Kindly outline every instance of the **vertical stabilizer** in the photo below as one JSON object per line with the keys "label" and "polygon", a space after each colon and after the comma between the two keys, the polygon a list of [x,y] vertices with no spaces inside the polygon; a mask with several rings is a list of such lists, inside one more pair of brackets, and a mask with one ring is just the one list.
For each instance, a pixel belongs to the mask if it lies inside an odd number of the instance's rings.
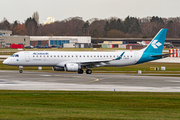
{"label": "vertical stabilizer", "polygon": [[[154,60],[159,59],[163,58],[162,57],[162,53],[163,49],[166,36],[167,30],[168,29],[161,29],[157,34],[152,40],[147,47],[141,50],[140,50],[142,55],[141,56],[138,62],[137,61],[137,65],[139,63],[141,63]],[[157,56],[158,57],[153,57],[153,56]]]}
{"label": "vertical stabilizer", "polygon": [[163,49],[166,36],[167,30],[168,29],[161,29],[157,34],[152,40],[149,45],[145,48],[144,53],[162,53]]}

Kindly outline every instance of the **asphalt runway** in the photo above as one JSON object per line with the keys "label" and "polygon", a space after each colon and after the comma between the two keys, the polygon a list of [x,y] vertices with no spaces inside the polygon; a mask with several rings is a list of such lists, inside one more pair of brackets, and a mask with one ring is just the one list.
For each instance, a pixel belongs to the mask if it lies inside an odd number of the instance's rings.
{"label": "asphalt runway", "polygon": [[87,91],[138,91],[147,92],[145,91],[152,92],[180,92],[180,78],[178,77],[171,77],[149,76],[141,76],[130,74],[106,74],[94,73],[90,75],[86,74],[69,73],[55,72],[35,72],[25,71],[21,74],[17,71],[7,71],[9,70],[4,71],[0,70],[0,89],[3,90],[56,90]]}

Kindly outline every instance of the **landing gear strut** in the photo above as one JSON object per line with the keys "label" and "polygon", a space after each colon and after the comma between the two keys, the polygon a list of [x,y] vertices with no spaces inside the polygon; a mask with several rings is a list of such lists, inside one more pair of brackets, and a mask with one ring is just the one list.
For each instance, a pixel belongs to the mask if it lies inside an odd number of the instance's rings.
{"label": "landing gear strut", "polygon": [[22,70],[23,66],[19,66],[20,70],[19,69],[19,73],[23,73],[23,68]]}
{"label": "landing gear strut", "polygon": [[86,72],[86,74],[91,74],[92,72],[92,70],[91,69],[87,69]]}
{"label": "landing gear strut", "polygon": [[81,69],[79,69],[78,72],[78,74],[83,74],[84,71]]}

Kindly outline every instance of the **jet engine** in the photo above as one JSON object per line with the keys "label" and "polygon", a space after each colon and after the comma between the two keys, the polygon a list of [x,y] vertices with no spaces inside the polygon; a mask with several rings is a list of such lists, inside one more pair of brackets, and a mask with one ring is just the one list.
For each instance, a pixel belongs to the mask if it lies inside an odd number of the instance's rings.
{"label": "jet engine", "polygon": [[79,64],[73,63],[66,63],[64,69],[67,71],[78,71],[78,67],[79,69],[78,65]]}

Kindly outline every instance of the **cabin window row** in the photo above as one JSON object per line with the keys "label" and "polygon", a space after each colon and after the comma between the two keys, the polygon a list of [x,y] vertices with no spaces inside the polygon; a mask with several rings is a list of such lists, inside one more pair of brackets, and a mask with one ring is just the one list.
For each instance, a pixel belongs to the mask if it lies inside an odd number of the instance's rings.
{"label": "cabin window row", "polygon": [[[119,55],[115,56],[117,55],[109,55],[111,56],[105,55],[78,55],[80,56],[76,55],[52,55],[48,56],[47,54],[47,57],[104,57],[105,58],[106,57],[110,57],[111,58],[112,57],[117,58],[115,57],[119,57]],[[37,56],[33,55],[33,57],[46,57],[45,55],[43,56],[39,55],[41,56],[35,55]],[[125,56],[124,54],[124,57],[132,57],[132,55],[130,56]]]}

